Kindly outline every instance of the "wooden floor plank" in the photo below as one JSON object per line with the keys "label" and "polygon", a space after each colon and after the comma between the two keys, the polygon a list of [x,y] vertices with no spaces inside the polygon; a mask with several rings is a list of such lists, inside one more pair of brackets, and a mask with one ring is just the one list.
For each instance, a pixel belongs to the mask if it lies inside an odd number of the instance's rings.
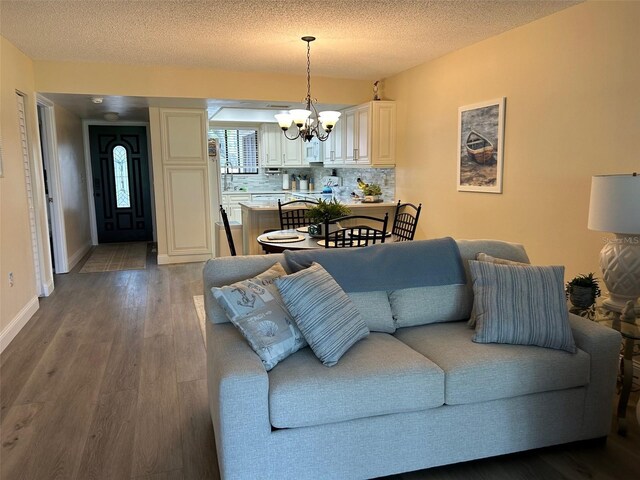
{"label": "wooden floor plank", "polygon": [[[207,380],[205,379],[179,383],[180,416],[183,448],[183,470],[186,478],[207,480],[212,479],[219,480],[219,476],[213,429],[208,404]],[[199,452],[211,452],[204,455]]]}
{"label": "wooden floor plank", "polygon": [[132,476],[138,476],[182,469],[182,451],[179,421],[179,409],[173,336],[167,335],[160,335],[144,339],[140,382],[138,392],[133,465]]}
{"label": "wooden floor plank", "polygon": [[132,463],[133,467],[133,477],[182,469],[182,447],[179,420],[179,407],[176,381],[160,381],[156,383],[141,384],[139,388],[136,414],[134,452]]}
{"label": "wooden floor plank", "polygon": [[[140,476],[134,478],[133,480],[185,480],[187,477],[184,476],[182,470],[176,470],[169,472],[164,472],[156,474]],[[197,480],[196,478],[192,480]]]}
{"label": "wooden floor plank", "polygon": [[101,390],[101,394],[113,393],[122,390],[138,389],[141,368],[143,341],[143,335],[146,307],[137,308],[126,308],[121,310],[117,323],[109,358],[105,372]]}
{"label": "wooden floor plank", "polygon": [[42,427],[21,467],[20,472],[14,472],[17,476],[12,478],[41,479],[74,478],[76,473],[96,406],[99,389],[110,346],[107,342],[100,344],[84,344],[79,347],[74,357],[75,368],[69,372],[61,382],[64,386],[57,400],[45,403],[46,422]]}
{"label": "wooden floor plank", "polygon": [[135,429],[135,422],[137,399],[137,390],[131,389],[117,392],[101,396],[93,420],[84,449],[77,478],[88,480],[125,479],[131,477],[132,457]]}
{"label": "wooden floor plank", "polygon": [[42,413],[45,405],[41,403],[34,404],[16,405],[8,409],[0,431],[0,479],[14,479],[19,478],[29,456],[33,454],[33,448],[38,436],[38,432],[47,421],[46,415]]}
{"label": "wooden floor plank", "polygon": [[173,335],[159,335],[143,339],[143,345],[141,367],[141,373],[140,384],[153,384],[161,382],[170,382],[177,383],[176,376],[175,354],[173,344]]}
{"label": "wooden floor plank", "polygon": [[170,271],[168,267],[148,268],[148,280],[146,304],[146,312],[144,332],[145,338],[160,335],[172,335],[170,284]]}
{"label": "wooden floor plank", "polygon": [[206,353],[197,315],[193,303],[191,302],[172,305],[172,315],[176,364],[177,381],[181,382],[202,379],[206,379]]}

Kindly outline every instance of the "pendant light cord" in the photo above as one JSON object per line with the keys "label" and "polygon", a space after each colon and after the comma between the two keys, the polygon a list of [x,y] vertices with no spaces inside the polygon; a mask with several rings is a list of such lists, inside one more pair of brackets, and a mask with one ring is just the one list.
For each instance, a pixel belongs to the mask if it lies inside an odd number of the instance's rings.
{"label": "pendant light cord", "polygon": [[311,96],[310,95],[310,41],[307,41],[307,109],[310,109]]}

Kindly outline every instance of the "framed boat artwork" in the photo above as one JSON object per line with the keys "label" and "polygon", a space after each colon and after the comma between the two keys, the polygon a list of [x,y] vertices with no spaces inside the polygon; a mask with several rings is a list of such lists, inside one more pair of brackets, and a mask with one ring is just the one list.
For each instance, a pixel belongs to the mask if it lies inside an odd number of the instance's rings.
{"label": "framed boat artwork", "polygon": [[496,193],[502,193],[505,97],[498,99],[466,106],[460,107],[458,111],[457,163],[457,191]]}

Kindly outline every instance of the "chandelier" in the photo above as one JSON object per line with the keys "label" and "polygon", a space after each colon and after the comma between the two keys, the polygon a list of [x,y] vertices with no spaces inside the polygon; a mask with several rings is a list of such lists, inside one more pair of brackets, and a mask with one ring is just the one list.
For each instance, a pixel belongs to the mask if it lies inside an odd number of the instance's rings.
{"label": "chandelier", "polygon": [[[288,112],[274,115],[287,139],[292,140],[301,139],[308,142],[312,140],[315,136],[318,140],[323,141],[327,140],[341,113],[336,111],[324,111],[318,112],[315,105],[317,99],[312,100],[310,92],[310,42],[314,41],[316,38],[312,36],[305,36],[300,38],[307,43],[307,94],[305,99],[306,109],[293,109]],[[293,123],[297,128],[297,134],[293,137],[286,134]]]}

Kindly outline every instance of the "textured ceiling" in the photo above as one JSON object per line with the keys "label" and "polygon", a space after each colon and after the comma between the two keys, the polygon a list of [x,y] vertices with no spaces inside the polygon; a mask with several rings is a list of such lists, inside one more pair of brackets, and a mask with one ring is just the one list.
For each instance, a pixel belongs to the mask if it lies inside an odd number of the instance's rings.
{"label": "textured ceiling", "polygon": [[219,0],[215,1],[145,0],[138,1],[104,0],[47,1],[43,0],[0,0],[0,33],[30,57],[37,60],[77,61],[151,65],[158,64],[231,70],[303,73],[305,68],[305,45],[299,37],[311,34],[319,39],[311,45],[312,75],[372,80],[384,78],[450,52],[550,14],[579,2],[566,0],[558,1],[501,0],[497,1],[345,0],[304,1],[258,0]]}

